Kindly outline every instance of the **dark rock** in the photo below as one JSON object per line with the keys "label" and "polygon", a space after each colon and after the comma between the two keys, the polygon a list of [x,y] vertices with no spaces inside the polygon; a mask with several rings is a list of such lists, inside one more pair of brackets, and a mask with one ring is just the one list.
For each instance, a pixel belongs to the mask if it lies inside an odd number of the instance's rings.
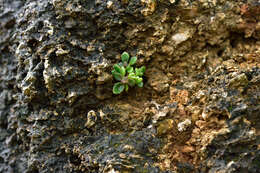
{"label": "dark rock", "polygon": [[[0,173],[84,172],[136,172],[140,173],[183,172],[259,172],[260,158],[259,145],[260,115],[260,107],[259,32],[259,4],[258,0],[244,1],[220,1],[206,0],[202,1],[178,0],[52,0],[0,0]],[[147,65],[143,89],[132,88],[124,95],[114,96],[111,91],[114,82],[110,73],[112,65],[118,62],[120,54],[125,51],[138,56],[137,66]],[[185,120],[189,120],[188,127],[185,133],[179,133],[175,125]],[[154,119],[158,121],[156,125],[152,123]],[[165,107],[160,107],[158,103]]]}

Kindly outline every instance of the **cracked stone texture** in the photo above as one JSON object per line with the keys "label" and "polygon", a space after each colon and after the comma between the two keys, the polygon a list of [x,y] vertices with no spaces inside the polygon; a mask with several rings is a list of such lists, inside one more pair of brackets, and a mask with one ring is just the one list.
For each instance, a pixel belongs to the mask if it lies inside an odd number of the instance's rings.
{"label": "cracked stone texture", "polygon": [[[212,173],[230,173],[243,172],[258,173],[260,169],[260,33],[260,2],[256,0],[197,0],[24,0],[0,0],[0,173],[45,173],[49,172],[104,173],[134,172],[139,173],[187,173],[191,172]],[[129,92],[116,96],[112,94],[113,81],[111,71],[113,64],[118,62],[123,51],[138,56],[137,66],[145,65],[147,70],[144,76],[144,88],[131,88]],[[177,129],[184,122],[188,122],[182,130]]]}

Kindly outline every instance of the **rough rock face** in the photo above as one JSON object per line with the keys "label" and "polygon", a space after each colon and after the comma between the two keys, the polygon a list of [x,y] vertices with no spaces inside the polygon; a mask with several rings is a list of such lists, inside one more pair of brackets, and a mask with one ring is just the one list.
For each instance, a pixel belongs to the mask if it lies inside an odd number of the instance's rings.
{"label": "rough rock face", "polygon": [[[0,0],[0,173],[85,172],[90,173],[105,172],[109,173],[121,172],[152,173],[175,172],[182,173],[197,172],[208,173],[228,173],[243,172],[258,173],[260,169],[260,2],[256,0],[199,0],[195,1],[191,0]],[[146,65],[144,88],[131,88],[128,93],[112,95],[113,80],[111,73],[111,66],[118,61],[123,50],[138,56],[137,66]]]}

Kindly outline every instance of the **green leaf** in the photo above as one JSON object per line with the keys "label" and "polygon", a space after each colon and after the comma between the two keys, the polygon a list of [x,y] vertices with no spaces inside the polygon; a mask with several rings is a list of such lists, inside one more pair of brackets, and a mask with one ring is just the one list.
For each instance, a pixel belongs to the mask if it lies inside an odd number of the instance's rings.
{"label": "green leaf", "polygon": [[136,84],[140,84],[138,83],[142,82],[143,79],[142,78],[135,75],[128,75],[128,79],[130,80],[134,80]]}
{"label": "green leaf", "polygon": [[120,83],[122,82],[118,82],[114,84],[113,89],[113,93],[116,94],[121,94],[119,93],[123,92],[124,88],[125,88],[124,84]]}
{"label": "green leaf", "polygon": [[113,76],[116,80],[121,81],[123,77],[121,74],[114,70],[113,69],[112,74]]}
{"label": "green leaf", "polygon": [[135,77],[136,76],[134,72],[130,72],[128,76],[131,77]]}
{"label": "green leaf", "polygon": [[114,67],[115,71],[119,73],[123,76],[125,76],[126,72],[125,68],[122,66],[117,65],[119,64],[115,64]]}
{"label": "green leaf", "polygon": [[116,64],[113,66],[115,70],[116,71],[119,73],[121,73],[121,67],[117,64]]}
{"label": "green leaf", "polygon": [[143,82],[141,82],[136,85],[141,88],[142,86],[143,88]]}
{"label": "green leaf", "polygon": [[145,67],[143,66],[140,68],[135,68],[135,72],[137,76],[141,76],[140,77],[144,75],[145,69]]}
{"label": "green leaf", "polygon": [[137,84],[141,83],[143,79],[139,77],[136,77],[135,80]]}
{"label": "green leaf", "polygon": [[122,62],[128,62],[129,58],[129,54],[127,52],[123,52],[121,55],[121,58]]}
{"label": "green leaf", "polygon": [[134,72],[134,68],[130,66],[127,66],[126,70],[129,74],[130,73]]}
{"label": "green leaf", "polygon": [[125,76],[126,72],[126,71],[125,67],[121,67],[121,72],[122,76]]}
{"label": "green leaf", "polygon": [[128,78],[128,84],[132,87],[136,84],[135,80],[133,78],[129,77]]}
{"label": "green leaf", "polygon": [[127,92],[129,87],[127,86],[129,85],[125,84],[125,91]]}
{"label": "green leaf", "polygon": [[142,73],[140,69],[139,68],[135,68],[135,72],[137,76],[142,76]]}
{"label": "green leaf", "polygon": [[143,65],[140,69],[142,73],[144,73],[146,69],[145,65],[144,67]]}
{"label": "green leaf", "polygon": [[137,59],[137,57],[132,57],[130,60],[129,64],[132,65],[134,65],[136,63]]}

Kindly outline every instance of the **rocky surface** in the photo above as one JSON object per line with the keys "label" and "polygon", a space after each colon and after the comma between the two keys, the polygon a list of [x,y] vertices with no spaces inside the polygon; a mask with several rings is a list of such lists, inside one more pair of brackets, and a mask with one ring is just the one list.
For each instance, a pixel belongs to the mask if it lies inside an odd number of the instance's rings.
{"label": "rocky surface", "polygon": [[[108,173],[126,172],[148,173],[174,172],[183,173],[195,172],[210,173],[227,173],[244,172],[257,173],[260,169],[260,14],[260,2],[256,0],[218,0],[120,0],[0,0],[0,173],[82,172],[93,173],[101,172]],[[139,57],[137,66],[146,65],[144,88],[131,88],[129,92],[116,96],[112,94],[113,81],[111,73],[111,66],[118,61],[123,50]]]}

